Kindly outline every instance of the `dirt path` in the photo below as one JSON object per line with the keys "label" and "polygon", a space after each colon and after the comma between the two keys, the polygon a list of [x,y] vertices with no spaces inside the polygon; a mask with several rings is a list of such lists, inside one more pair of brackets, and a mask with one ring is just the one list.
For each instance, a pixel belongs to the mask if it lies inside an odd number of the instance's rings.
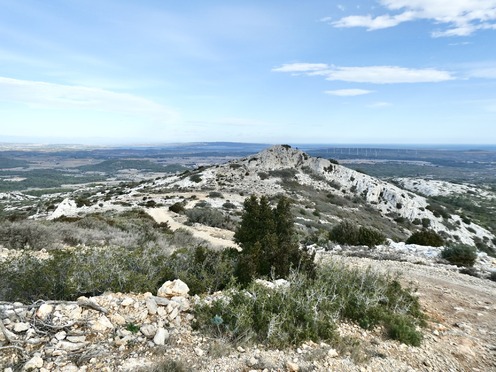
{"label": "dirt path", "polygon": [[[445,371],[450,369],[460,371],[496,371],[496,283],[485,279],[481,279],[462,274],[440,266],[418,265],[406,262],[384,261],[379,261],[363,258],[333,256],[324,259],[341,260],[353,266],[365,267],[370,266],[378,271],[387,272],[400,272],[402,276],[400,280],[406,285],[412,285],[417,288],[420,301],[429,318],[426,340],[415,357],[418,361],[416,368],[427,371]],[[395,357],[412,365],[411,355],[402,355],[398,353]]]}
{"label": "dirt path", "polygon": [[151,216],[158,222],[167,222],[173,231],[174,230],[181,228],[191,232],[196,237],[207,241],[214,247],[220,248],[221,247],[233,247],[237,246],[233,241],[234,232],[228,230],[196,224],[193,226],[189,226],[184,224],[185,221],[181,221],[179,215],[168,210],[168,208],[153,208],[146,211]]}

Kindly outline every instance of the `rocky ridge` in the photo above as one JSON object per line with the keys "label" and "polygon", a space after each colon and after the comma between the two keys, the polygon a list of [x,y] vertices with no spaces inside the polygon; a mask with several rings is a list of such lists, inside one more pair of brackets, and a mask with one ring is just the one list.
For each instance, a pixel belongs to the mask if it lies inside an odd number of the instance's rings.
{"label": "rocky ridge", "polygon": [[[299,150],[283,145],[277,145],[244,159],[233,161],[223,165],[214,166],[198,171],[195,178],[180,176],[169,177],[154,183],[153,187],[157,188],[166,186],[180,190],[190,190],[213,189],[234,192],[247,192],[265,195],[287,194],[291,188],[283,185],[281,178],[314,188],[353,197],[360,196],[366,204],[376,209],[384,216],[393,213],[410,221],[419,220],[430,220],[430,228],[452,237],[457,236],[461,243],[475,245],[474,240],[479,239],[489,241],[495,238],[493,234],[482,227],[472,223],[466,224],[459,215],[453,215],[443,224],[443,217],[438,217],[428,208],[429,204],[425,197],[413,193],[392,184],[353,170],[322,158],[314,158]],[[293,192],[290,196],[299,196]]]}

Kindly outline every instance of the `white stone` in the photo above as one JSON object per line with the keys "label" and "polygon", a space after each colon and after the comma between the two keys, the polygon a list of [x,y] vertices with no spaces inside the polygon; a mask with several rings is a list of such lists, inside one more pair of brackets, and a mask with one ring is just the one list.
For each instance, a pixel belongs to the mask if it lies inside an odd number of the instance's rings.
{"label": "white stone", "polygon": [[328,352],[328,356],[331,358],[337,358],[338,356],[338,354],[336,350],[334,349],[330,349]]}
{"label": "white stone", "polygon": [[155,325],[151,324],[145,324],[140,327],[140,329],[141,333],[146,337],[150,339],[154,337],[157,332],[157,328]]}
{"label": "white stone", "polygon": [[200,357],[202,357],[204,354],[203,350],[199,348],[194,348],[194,350],[195,354],[199,356]]}
{"label": "white stone", "polygon": [[125,318],[118,313],[114,313],[109,316],[112,323],[113,324],[122,325],[126,324],[126,322]]}
{"label": "white stone", "polygon": [[27,362],[26,363],[23,368],[24,371],[29,371],[37,369],[40,369],[43,365],[44,361],[43,360],[39,354],[37,354],[34,356]]}
{"label": "white stone", "polygon": [[86,336],[82,335],[83,336],[67,336],[66,339],[67,341],[75,343],[81,343],[86,341]]}
{"label": "white stone", "polygon": [[28,323],[23,322],[19,322],[14,324],[14,329],[13,327],[14,332],[18,333],[26,331],[30,328],[30,324]]}
{"label": "white stone", "polygon": [[186,297],[188,295],[189,289],[186,283],[185,283],[179,279],[172,281],[166,281],[159,289],[156,296],[161,297],[170,298],[176,296],[182,296]]}
{"label": "white stone", "polygon": [[149,298],[146,300],[146,304],[148,311],[148,313],[151,315],[155,315],[157,312],[157,304],[153,298]]}
{"label": "white stone", "polygon": [[122,301],[121,306],[126,307],[134,303],[134,300],[131,298],[127,297]]}
{"label": "white stone", "polygon": [[114,327],[113,325],[108,318],[104,315],[97,319],[99,320],[93,322],[91,326],[91,328],[95,331],[104,331],[107,329],[113,329]]}
{"label": "white stone", "polygon": [[60,341],[65,339],[66,337],[66,332],[64,331],[60,331],[55,334],[55,338]]}
{"label": "white stone", "polygon": [[53,305],[48,304],[44,303],[39,308],[36,313],[36,316],[41,319],[44,320],[51,314],[54,308]]}
{"label": "white stone", "polygon": [[169,332],[165,329],[163,328],[159,328],[156,333],[153,339],[154,343],[157,345],[164,345],[166,340],[168,340],[169,336]]}

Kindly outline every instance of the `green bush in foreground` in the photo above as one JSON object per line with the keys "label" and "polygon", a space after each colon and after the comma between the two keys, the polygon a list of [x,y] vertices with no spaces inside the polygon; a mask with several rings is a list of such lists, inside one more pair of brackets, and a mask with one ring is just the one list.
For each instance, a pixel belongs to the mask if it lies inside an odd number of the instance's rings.
{"label": "green bush in foreground", "polygon": [[210,304],[200,304],[195,307],[196,328],[215,336],[224,337],[236,342],[254,342],[276,347],[283,347],[300,343],[306,340],[317,341],[321,340],[332,341],[337,339],[336,327],[339,320],[350,320],[358,323],[364,328],[371,328],[377,325],[384,325],[390,337],[411,345],[420,345],[421,334],[416,328],[425,322],[417,298],[412,295],[411,290],[404,290],[395,279],[378,274],[370,270],[364,271],[349,268],[339,264],[332,264],[318,269],[316,279],[311,279],[303,274],[293,272],[289,278],[290,286],[273,290],[255,281],[244,290],[236,287],[227,292],[225,298],[216,300]]}
{"label": "green bush in foreground", "polygon": [[473,266],[477,257],[476,248],[466,245],[457,245],[453,246],[444,248],[441,252],[441,257],[445,259],[451,263],[458,266],[471,267]]}

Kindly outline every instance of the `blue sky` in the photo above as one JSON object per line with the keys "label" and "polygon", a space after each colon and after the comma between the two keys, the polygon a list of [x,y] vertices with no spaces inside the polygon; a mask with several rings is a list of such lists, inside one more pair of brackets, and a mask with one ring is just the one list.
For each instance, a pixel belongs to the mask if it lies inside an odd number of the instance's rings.
{"label": "blue sky", "polygon": [[334,1],[253,0],[249,1],[69,0],[0,0],[0,141],[39,138],[46,142],[153,143],[207,141],[231,141],[277,143],[496,143],[496,0],[418,0]]}

